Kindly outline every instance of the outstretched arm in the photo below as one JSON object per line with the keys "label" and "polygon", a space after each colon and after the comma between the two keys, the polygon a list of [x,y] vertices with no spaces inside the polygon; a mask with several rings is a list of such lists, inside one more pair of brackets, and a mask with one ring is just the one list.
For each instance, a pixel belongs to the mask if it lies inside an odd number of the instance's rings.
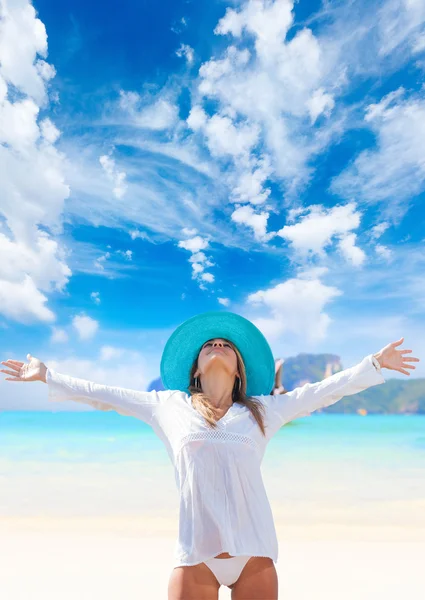
{"label": "outstretched arm", "polygon": [[10,360],[1,363],[8,367],[10,371],[3,370],[1,371],[13,376],[6,380],[13,381],[42,381],[48,384],[48,401],[56,401],[71,400],[87,404],[98,410],[107,411],[113,410],[120,414],[137,418],[151,425],[154,415],[160,403],[164,401],[172,394],[171,390],[146,392],[99,384],[86,380],[59,373],[55,370],[44,365],[40,360],[28,355],[29,364],[25,364],[19,361]]}
{"label": "outstretched arm", "polygon": [[339,372],[317,383],[308,383],[284,394],[258,397],[267,405],[269,426],[273,432],[278,430],[282,425],[301,416],[305,416],[318,409],[332,405],[345,396],[356,394],[368,388],[386,382],[380,369],[387,368],[411,375],[406,369],[415,369],[413,365],[405,364],[409,362],[419,362],[419,358],[402,356],[402,354],[411,352],[411,350],[397,350],[396,346],[402,344],[403,338],[398,341],[389,344],[376,354],[366,356],[359,364]]}
{"label": "outstretched arm", "polygon": [[50,368],[47,368],[46,381],[48,388],[48,397],[49,401],[71,400],[87,404],[98,410],[107,411],[113,410],[122,415],[133,416],[151,425],[156,410],[161,402],[170,396],[171,391],[141,391],[95,383],[90,381],[61,374]]}

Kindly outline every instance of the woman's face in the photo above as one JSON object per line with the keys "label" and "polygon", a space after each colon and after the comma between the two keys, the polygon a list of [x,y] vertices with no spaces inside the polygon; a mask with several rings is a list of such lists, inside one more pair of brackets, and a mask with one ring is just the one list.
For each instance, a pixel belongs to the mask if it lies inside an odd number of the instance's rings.
{"label": "woman's face", "polygon": [[237,372],[237,356],[232,346],[227,340],[220,338],[214,338],[204,343],[198,357],[198,366],[197,373],[204,374],[208,372],[212,368],[221,368],[226,370],[230,375],[234,376]]}

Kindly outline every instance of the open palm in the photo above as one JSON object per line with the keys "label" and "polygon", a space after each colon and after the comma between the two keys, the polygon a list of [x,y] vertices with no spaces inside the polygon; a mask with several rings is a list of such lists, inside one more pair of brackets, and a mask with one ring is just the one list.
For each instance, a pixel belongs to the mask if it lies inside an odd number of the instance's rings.
{"label": "open palm", "polygon": [[395,348],[403,343],[404,338],[402,337],[397,342],[393,342],[384,347],[380,352],[382,366],[389,369],[398,371],[407,375],[411,373],[405,369],[415,369],[414,365],[404,364],[408,362],[419,362],[421,359],[414,357],[406,357],[402,355],[413,351],[409,349],[402,349],[398,350]]}
{"label": "open palm", "polygon": [[43,380],[42,376],[44,365],[40,360],[28,354],[27,357],[28,363],[23,363],[23,362],[10,359],[0,362],[11,370],[2,369],[0,371],[13,377],[8,377],[4,380],[11,381],[34,381]]}

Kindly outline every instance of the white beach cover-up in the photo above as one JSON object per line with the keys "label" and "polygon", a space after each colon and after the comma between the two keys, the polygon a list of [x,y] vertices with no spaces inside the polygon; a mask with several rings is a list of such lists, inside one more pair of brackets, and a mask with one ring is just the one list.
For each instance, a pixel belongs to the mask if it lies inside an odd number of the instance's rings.
{"label": "white beach cover-up", "polygon": [[368,355],[358,364],[332,375],[317,383],[308,383],[284,394],[255,396],[265,407],[266,438],[262,434],[260,428],[248,409],[242,404],[234,403],[218,422],[216,429],[211,429],[192,405],[190,395],[178,390],[153,391],[147,392],[103,385],[61,374],[52,369],[47,369],[48,399],[52,401],[72,400],[88,404],[97,409],[134,417],[150,425],[165,445],[174,468],[176,484],[179,494],[179,531],[174,553],[175,567],[195,565],[224,552],[234,556],[245,555],[271,557],[276,564],[278,557],[278,542],[271,509],[262,478],[260,467],[267,444],[285,423],[332,404],[344,397],[385,382],[380,369],[373,364],[372,355]]}

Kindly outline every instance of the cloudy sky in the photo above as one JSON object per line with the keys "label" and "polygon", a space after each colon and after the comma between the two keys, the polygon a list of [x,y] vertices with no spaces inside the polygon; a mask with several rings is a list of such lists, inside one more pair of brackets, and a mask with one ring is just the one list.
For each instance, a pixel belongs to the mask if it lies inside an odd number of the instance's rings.
{"label": "cloudy sky", "polygon": [[[228,310],[250,318],[265,334],[276,357],[296,356],[299,352],[338,354],[346,368],[402,336],[418,358],[425,355],[425,7],[423,0],[348,0],[333,2],[274,0],[170,0],[145,2],[109,0],[101,3],[76,0],[0,0],[0,349],[2,357],[24,360],[28,351],[61,372],[108,384],[143,389],[158,375],[162,349],[171,332],[186,319],[203,311]],[[5,383],[0,381],[0,407],[50,409],[44,384]],[[411,376],[425,376],[423,359]],[[386,376],[407,379],[406,375],[385,370]]]}

